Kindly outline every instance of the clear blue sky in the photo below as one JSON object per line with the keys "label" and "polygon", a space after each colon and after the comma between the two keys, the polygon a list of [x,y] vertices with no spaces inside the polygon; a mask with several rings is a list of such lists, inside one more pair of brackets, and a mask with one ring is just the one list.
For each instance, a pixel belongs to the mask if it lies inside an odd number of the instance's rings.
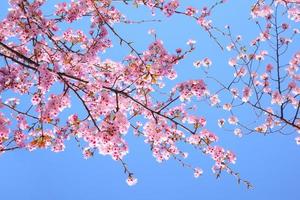
{"label": "clear blue sky", "polygon": [[[294,200],[300,200],[299,186],[300,178],[300,148],[295,144],[294,135],[285,136],[280,134],[274,134],[267,136],[258,135],[254,134],[239,138],[228,132],[223,131],[217,127],[215,123],[208,121],[208,127],[218,134],[221,139],[220,144],[233,151],[238,155],[237,164],[233,166],[242,176],[252,182],[255,188],[248,191],[244,185],[238,185],[232,176],[224,174],[217,181],[210,169],[212,161],[198,152],[194,152],[192,148],[182,147],[191,152],[189,161],[202,167],[205,171],[201,178],[195,179],[191,171],[182,167],[175,161],[171,160],[161,164],[157,163],[153,157],[148,146],[144,144],[143,139],[134,137],[130,131],[126,137],[130,146],[130,153],[124,158],[139,180],[138,185],[129,188],[125,182],[126,177],[123,173],[122,168],[119,164],[108,157],[104,157],[96,154],[92,159],[84,160],[81,155],[81,150],[71,141],[63,153],[54,153],[49,150],[39,150],[31,153],[26,151],[15,151],[0,156],[0,200],[15,200],[19,199],[26,200],[57,200],[61,199],[68,200],[130,199],[134,200],[193,199],[210,199],[219,200],[223,199],[240,200],[266,199],[279,200],[285,199]],[[151,40],[147,34],[148,28],[156,28],[159,36],[164,42],[170,51],[178,47],[184,47],[186,42],[190,38],[197,40],[197,51],[177,66],[179,77],[177,81],[200,78],[203,74],[192,67],[192,61],[206,57],[210,57],[213,61],[213,66],[216,73],[223,76],[228,74],[227,58],[208,37],[197,24],[182,16],[175,16],[169,19],[165,19],[160,15],[156,15],[155,19],[164,19],[162,23],[156,24],[150,23],[126,26],[119,25],[115,27],[123,36],[129,40],[135,41],[134,45],[140,50],[145,49]],[[231,24],[236,34],[241,34],[245,38],[253,38],[258,29],[249,20],[249,4],[239,0],[232,0],[227,4],[216,10],[214,17],[216,23],[222,27],[226,24]],[[120,7],[128,16],[137,19],[152,19],[150,12],[144,9],[138,10]],[[103,57],[119,59],[128,51],[116,45],[116,49],[108,50]],[[218,114],[216,110],[205,107],[200,107],[198,113],[205,115],[210,119],[214,119]],[[8,7],[7,2],[3,1],[0,7],[0,16],[2,20],[5,15]],[[53,4],[58,1],[53,1],[44,9],[49,12],[53,9]],[[196,6],[198,1],[191,1]],[[200,7],[204,3],[198,3]],[[1,59],[0,65],[4,65]],[[73,109],[78,106],[74,104]],[[80,27],[84,27],[83,22]]]}

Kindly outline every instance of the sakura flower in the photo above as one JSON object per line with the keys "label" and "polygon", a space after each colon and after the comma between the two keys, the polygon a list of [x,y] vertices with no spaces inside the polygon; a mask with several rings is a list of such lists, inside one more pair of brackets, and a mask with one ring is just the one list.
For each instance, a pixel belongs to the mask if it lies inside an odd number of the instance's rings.
{"label": "sakura flower", "polygon": [[36,105],[40,103],[41,99],[41,95],[39,93],[35,93],[32,97],[31,99],[32,105]]}
{"label": "sakura flower", "polygon": [[228,63],[230,66],[236,66],[237,64],[237,60],[234,58],[233,58],[229,60]]}
{"label": "sakura flower", "polygon": [[178,54],[182,53],[182,49],[181,48],[177,48],[176,51],[177,55]]}
{"label": "sakura flower", "polygon": [[294,35],[295,34],[299,34],[300,32],[300,30],[296,28],[294,29],[293,30]]}
{"label": "sakura flower", "polygon": [[172,15],[173,15],[173,14],[177,8],[178,6],[179,8],[179,1],[177,0],[171,0],[171,1],[164,5],[163,10],[164,14],[168,17]]}
{"label": "sakura flower", "polygon": [[25,143],[25,139],[26,141],[27,137],[22,131],[18,130],[16,131],[15,131],[14,135],[14,139],[18,147],[22,147],[21,148],[26,146]]}
{"label": "sakura flower", "polygon": [[5,117],[4,116],[1,112],[0,114],[0,144],[4,141],[8,139],[9,137],[10,130],[8,130],[10,129],[6,126],[9,125],[10,121]]}
{"label": "sakura flower", "polygon": [[252,95],[251,90],[249,87],[245,87],[243,90],[243,94],[242,101],[244,102],[248,102],[251,95]]}
{"label": "sakura flower", "polygon": [[38,68],[40,75],[40,77],[44,77],[40,79],[39,80],[40,83],[39,83],[38,87],[43,94],[47,91],[49,91],[50,87],[52,86],[56,79],[55,75],[51,72],[48,69],[46,65],[43,65]]}
{"label": "sakura flower", "polygon": [[289,24],[285,23],[282,23],[281,27],[283,27],[281,28],[285,30],[289,28]]}
{"label": "sakura flower", "polygon": [[271,72],[273,68],[272,64],[268,64],[266,67],[266,72]]}
{"label": "sakura flower", "polygon": [[289,9],[288,12],[288,17],[292,20],[296,22],[300,22],[300,12],[299,8],[295,7],[293,7]]}
{"label": "sakura flower", "polygon": [[180,99],[181,101],[188,100],[193,96],[195,96],[199,98],[203,96],[205,94],[206,90],[206,86],[203,80],[191,80],[178,84],[174,89],[173,87],[173,91],[177,91],[175,90],[178,89],[180,93]]}
{"label": "sakura flower", "polygon": [[232,95],[233,95],[234,98],[237,98],[238,96],[238,89],[237,88],[233,88],[230,90]]}
{"label": "sakura flower", "polygon": [[218,121],[218,125],[221,129],[223,127],[225,123],[225,119],[219,119]]}
{"label": "sakura flower", "polygon": [[235,116],[230,116],[228,119],[228,123],[233,125],[237,125],[238,121],[239,121],[237,117]]}
{"label": "sakura flower", "polygon": [[230,103],[227,103],[223,105],[223,109],[229,111],[231,110],[232,106]]}
{"label": "sakura flower", "polygon": [[200,132],[200,137],[206,141],[206,143],[210,143],[218,141],[218,137],[213,133],[205,129]]}
{"label": "sakura flower", "polygon": [[220,100],[217,94],[214,95],[210,97],[211,106],[214,106],[218,104],[219,102],[220,104]]}
{"label": "sakura flower", "polygon": [[280,40],[281,44],[286,44],[287,45],[291,43],[292,43],[292,39],[288,38],[281,37],[279,40]]}
{"label": "sakura flower", "polygon": [[279,92],[280,91],[275,91],[274,93],[273,91],[272,97],[271,104],[275,104],[275,103],[279,105],[281,105],[283,102],[283,98]]}
{"label": "sakura flower", "polygon": [[227,149],[226,156],[229,162],[235,164],[236,162],[236,157],[234,153],[228,150]]}
{"label": "sakura flower", "polygon": [[182,152],[182,154],[181,154],[184,159],[187,158],[189,154],[186,152]]}
{"label": "sakura flower", "polygon": [[189,39],[186,44],[190,46],[192,46],[196,44],[196,41],[191,39]]}
{"label": "sakura flower", "polygon": [[238,128],[234,129],[234,135],[239,136],[237,137],[242,137],[242,130]]}
{"label": "sakura flower", "polygon": [[85,159],[87,159],[93,156],[93,152],[89,149],[91,148],[86,147],[88,148],[84,148],[83,153]]}
{"label": "sakura flower", "polygon": [[212,28],[212,21],[205,18],[206,16],[204,15],[200,17],[199,17],[197,21],[198,24],[206,30],[208,30]]}
{"label": "sakura flower", "polygon": [[197,68],[199,68],[201,66],[202,62],[203,61],[198,60],[194,62],[193,61],[193,65]]}
{"label": "sakura flower", "polygon": [[230,51],[234,48],[234,44],[232,43],[228,45],[227,44],[226,48],[229,52]]}
{"label": "sakura flower", "polygon": [[194,168],[194,177],[197,178],[203,174],[203,170],[199,168]]}
{"label": "sakura flower", "polygon": [[68,123],[71,125],[77,125],[81,122],[80,121],[78,117],[78,115],[74,114],[72,116],[71,114],[68,118]]}
{"label": "sakura flower", "polygon": [[130,174],[126,180],[126,183],[130,186],[132,186],[136,184],[137,184],[138,181],[137,178],[136,178],[131,175]]}
{"label": "sakura flower", "polygon": [[261,6],[255,5],[257,6],[253,6],[255,7],[253,8],[251,13],[253,18],[258,17],[263,17],[268,18],[273,12],[273,11],[270,6],[266,5]]}
{"label": "sakura flower", "polygon": [[55,139],[54,143],[52,147],[52,151],[55,152],[59,152],[64,151],[65,147],[65,146],[62,139]]}
{"label": "sakura flower", "polygon": [[243,67],[242,67],[234,73],[234,77],[241,77],[245,76],[247,72],[245,68]]}
{"label": "sakura flower", "polygon": [[206,119],[204,117],[200,117],[192,116],[193,115],[187,117],[187,119],[188,123],[193,124],[194,124],[195,129],[196,128],[200,127],[204,127],[206,124]]}
{"label": "sakura flower", "polygon": [[193,7],[189,6],[190,7],[187,7],[185,12],[186,14],[186,15],[190,16],[194,16],[197,12],[198,14],[198,10]]}
{"label": "sakura flower", "polygon": [[18,122],[18,126],[21,130],[25,130],[29,128],[29,126],[24,115],[20,114],[19,113],[16,117],[16,119]]}
{"label": "sakura flower", "polygon": [[255,131],[262,133],[266,133],[268,127],[264,124],[262,124],[262,125],[255,128]]}
{"label": "sakura flower", "polygon": [[191,144],[198,145],[200,143],[201,139],[200,135],[196,134],[194,134],[192,135],[187,138],[187,142]]}
{"label": "sakura flower", "polygon": [[67,11],[67,3],[65,2],[61,3],[60,3],[56,5],[55,6],[56,9],[55,14],[59,16],[65,14]]}
{"label": "sakura flower", "polygon": [[264,41],[269,40],[271,36],[270,37],[270,33],[269,30],[267,30],[265,31],[260,33],[259,39],[260,41]]}
{"label": "sakura flower", "polygon": [[237,42],[238,41],[242,40],[242,36],[240,35],[239,34],[236,38]]}
{"label": "sakura flower", "polygon": [[150,29],[149,31],[148,29],[148,34],[151,35],[155,35],[156,33],[155,29]]}
{"label": "sakura flower", "polygon": [[212,61],[208,58],[204,58],[201,63],[203,63],[201,64],[205,67],[208,67],[212,65]]}

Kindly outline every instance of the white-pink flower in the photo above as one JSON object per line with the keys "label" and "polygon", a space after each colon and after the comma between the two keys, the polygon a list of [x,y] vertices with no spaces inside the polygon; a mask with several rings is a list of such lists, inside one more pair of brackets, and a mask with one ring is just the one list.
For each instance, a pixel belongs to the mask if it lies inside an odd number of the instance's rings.
{"label": "white-pink flower", "polygon": [[212,61],[208,58],[204,58],[201,62],[204,67],[208,67],[212,65]]}
{"label": "white-pink flower", "polygon": [[227,103],[223,105],[223,109],[229,111],[232,109],[232,105],[229,103]]}
{"label": "white-pink flower", "polygon": [[256,131],[262,133],[266,133],[267,129],[268,129],[267,125],[263,124],[255,128]]}
{"label": "white-pink flower", "polygon": [[196,41],[191,39],[189,39],[186,44],[190,46],[197,44],[196,43]]}
{"label": "white-pink flower", "polygon": [[217,94],[214,95],[210,97],[211,106],[215,106],[216,104],[220,103],[220,100]]}
{"label": "white-pink flower", "polygon": [[221,129],[223,127],[225,123],[225,119],[219,119],[218,121],[218,125]]}
{"label": "white-pink flower", "polygon": [[230,116],[228,119],[228,123],[233,125],[237,125],[238,121],[239,121],[237,117],[235,116]]}
{"label": "white-pink flower", "polygon": [[237,59],[233,58],[229,60],[228,63],[230,66],[236,66],[237,64]]}
{"label": "white-pink flower", "polygon": [[281,93],[280,95],[279,91],[276,91],[272,93],[272,97],[271,104],[276,104],[281,105],[283,103],[283,99]]}
{"label": "white-pink flower", "polygon": [[252,95],[251,90],[249,87],[245,87],[243,90],[243,94],[242,101],[244,102],[248,102],[251,95]]}
{"label": "white-pink flower", "polygon": [[132,186],[136,184],[137,184],[138,181],[137,178],[136,178],[131,175],[130,174],[126,180],[126,183],[130,186]]}
{"label": "white-pink flower", "polygon": [[195,168],[194,171],[194,177],[197,178],[203,174],[203,170],[199,168]]}
{"label": "white-pink flower", "polygon": [[239,137],[242,137],[242,130],[238,128],[237,128],[235,129],[234,130],[234,134]]}

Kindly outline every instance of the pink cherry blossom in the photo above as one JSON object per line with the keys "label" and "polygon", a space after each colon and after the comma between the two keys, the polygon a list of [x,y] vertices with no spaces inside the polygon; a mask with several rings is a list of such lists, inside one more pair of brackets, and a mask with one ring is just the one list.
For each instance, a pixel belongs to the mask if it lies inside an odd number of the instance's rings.
{"label": "pink cherry blossom", "polygon": [[230,116],[228,119],[228,123],[233,125],[237,125],[238,121],[238,118],[235,116]]}
{"label": "pink cherry blossom", "polygon": [[236,128],[235,130],[234,128],[234,135],[239,136],[237,137],[242,137],[242,130],[240,128]]}
{"label": "pink cherry blossom", "polygon": [[[179,0],[149,0],[117,1],[105,0],[99,1],[83,0],[60,2],[52,10],[45,9],[50,1],[44,0],[27,1],[10,0],[6,16],[0,20],[0,56],[3,60],[0,70],[0,154],[19,149],[30,151],[45,149],[55,152],[62,152],[73,140],[80,149],[85,160],[97,154],[107,156],[122,166],[129,186],[134,185],[138,182],[125,162],[130,150],[136,148],[127,141],[131,134],[142,139],[157,162],[164,162],[173,159],[181,165],[193,170],[195,178],[202,176],[203,170],[188,162],[186,149],[193,149],[203,155],[211,158],[214,162],[212,168],[217,177],[224,171],[241,181],[238,173],[233,171],[231,167],[236,161],[235,153],[215,144],[222,144],[223,132],[229,132],[239,137],[250,133],[268,135],[274,133],[300,133],[299,104],[300,89],[299,84],[300,51],[296,48],[299,34],[300,11],[299,0],[254,1],[248,9],[251,17],[244,22],[243,26],[247,27],[249,22],[258,27],[246,36],[239,35],[240,31],[235,27],[219,25],[217,14],[227,1],[201,2],[195,6],[189,6]],[[168,36],[164,42],[159,38],[161,29],[154,30],[156,21],[166,23],[183,17],[200,29],[201,38],[189,39],[184,47],[168,40]],[[146,38],[141,44],[134,36],[129,40],[119,28],[142,23],[148,26],[151,42]],[[126,6],[133,6],[138,10],[157,16],[152,20],[141,14],[138,20],[127,13]],[[204,67],[194,74],[181,77],[181,73],[193,65],[197,68]],[[190,54],[202,58],[192,63],[188,59]],[[169,30],[169,35],[175,30],[180,30],[180,19],[173,30]],[[121,52],[115,57],[111,57],[109,53],[114,51]],[[213,44],[210,46],[203,46],[205,40]],[[220,55],[226,59],[211,60]],[[296,136],[296,143],[300,145],[300,137]],[[226,68],[223,75],[222,66],[232,66]],[[218,127],[222,128],[216,133],[213,128]],[[196,48],[201,50],[197,56]],[[211,69],[213,62],[217,66]],[[242,181],[249,187],[248,181]],[[210,113],[217,113],[216,117]]]}
{"label": "pink cherry blossom", "polygon": [[164,5],[163,11],[166,16],[170,17],[172,14],[173,16],[173,14],[177,8],[178,6],[179,8],[179,1],[177,0],[171,0],[171,1]]}
{"label": "pink cherry blossom", "polygon": [[194,171],[194,177],[197,178],[203,174],[203,170],[199,168],[195,168]]}
{"label": "pink cherry blossom", "polygon": [[280,91],[275,91],[274,93],[273,91],[271,103],[274,104],[275,103],[281,105],[283,103],[283,99],[280,93],[278,92]]}
{"label": "pink cherry blossom", "polygon": [[219,119],[218,121],[218,125],[221,129],[223,127],[225,123],[225,119]]}
{"label": "pink cherry blossom", "polygon": [[126,183],[130,186],[132,186],[136,184],[137,184],[138,181],[137,178],[136,178],[131,175],[127,177],[129,178],[126,179]]}
{"label": "pink cherry blossom", "polygon": [[210,97],[211,106],[214,106],[218,104],[219,102],[220,104],[220,100],[217,94],[214,95]]}
{"label": "pink cherry blossom", "polygon": [[251,15],[252,13],[252,17],[266,17],[266,18],[270,17],[270,16],[273,12],[273,11],[270,6],[266,5],[258,6],[260,5],[256,6],[252,9]]}

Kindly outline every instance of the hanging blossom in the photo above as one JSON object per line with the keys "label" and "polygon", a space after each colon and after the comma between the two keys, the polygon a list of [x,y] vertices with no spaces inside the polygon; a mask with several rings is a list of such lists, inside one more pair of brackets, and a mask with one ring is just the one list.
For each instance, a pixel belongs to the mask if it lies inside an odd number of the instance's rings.
{"label": "hanging blossom", "polygon": [[[153,0],[124,2],[140,7],[144,5],[150,8],[153,13],[157,10],[167,16],[184,15],[198,23],[215,42],[219,42],[213,31],[229,39],[226,47],[230,54],[229,64],[233,73],[233,82],[215,93],[210,93],[207,80],[202,79],[179,82],[168,92],[157,98],[165,84],[165,79],[172,80],[178,78],[175,68],[188,54],[193,52],[198,44],[195,40],[189,39],[186,47],[169,50],[158,37],[156,32],[152,30],[150,34],[154,39],[141,53],[135,48],[135,44],[127,40],[118,32],[117,25],[126,22],[126,16],[114,6],[115,2],[108,0],[99,1],[83,0],[58,3],[52,16],[45,14],[42,7],[48,2],[43,0],[30,1],[10,0],[10,8],[7,17],[0,22],[0,54],[6,61],[0,70],[0,93],[12,92],[11,97],[1,101],[0,130],[0,149],[1,153],[20,148],[32,151],[38,149],[50,149],[54,152],[62,152],[66,147],[66,141],[71,139],[77,142],[85,159],[91,158],[97,153],[107,156],[121,164],[126,174],[127,185],[135,185],[137,180],[124,161],[130,148],[125,136],[133,132],[135,136],[143,138],[157,162],[163,162],[173,158],[183,166],[190,168],[195,177],[202,176],[203,170],[199,167],[186,164],[187,153],[181,149],[182,144],[190,145],[214,160],[213,171],[217,174],[224,170],[232,174],[228,166],[237,162],[234,153],[215,144],[219,141],[219,136],[208,128],[209,119],[198,109],[190,105],[199,100],[227,111],[230,115],[219,119],[215,125],[222,127],[229,125],[234,126],[233,134],[240,137],[246,133],[241,129],[242,119],[235,110],[240,105],[246,105],[259,111],[260,120],[249,130],[265,134],[274,128],[292,126],[298,132],[300,121],[298,116],[299,102],[299,67],[300,59],[299,52],[295,52],[288,63],[273,62],[274,52],[265,49],[264,44],[275,41],[276,45],[283,49],[292,45],[299,31],[286,22],[274,25],[276,12],[275,6],[285,6],[288,12],[282,13],[295,23],[299,22],[299,7],[296,1],[277,1],[273,2],[259,1],[251,10],[252,19],[256,20],[261,29],[249,44],[244,45],[240,35],[233,37],[231,31],[227,32],[213,26],[212,16],[216,6],[227,2],[222,0],[211,5],[198,8],[188,6],[184,9],[179,0]],[[114,39],[131,50],[122,60],[105,59],[102,55],[116,44]],[[214,62],[204,54],[202,59],[195,62],[195,67],[204,66],[206,72]],[[66,23],[71,27],[80,20],[87,22],[86,30],[65,28]],[[221,105],[224,90],[229,92],[229,97]],[[261,99],[267,99],[267,106],[260,104]],[[74,109],[82,109],[77,113],[73,113]],[[295,117],[289,117],[291,109]],[[300,143],[297,136],[295,142]]]}

